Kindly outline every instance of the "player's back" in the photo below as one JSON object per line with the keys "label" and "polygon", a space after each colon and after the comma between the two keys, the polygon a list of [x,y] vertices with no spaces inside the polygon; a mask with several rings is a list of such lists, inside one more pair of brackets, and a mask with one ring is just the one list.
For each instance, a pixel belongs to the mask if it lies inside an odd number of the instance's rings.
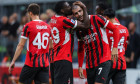
{"label": "player's back", "polygon": [[54,53],[53,55],[54,61],[63,60],[67,60],[71,62],[72,62],[72,53],[73,43],[71,38],[72,34],[71,36],[72,29],[69,29],[74,27],[74,25],[71,20],[66,17],[62,16],[61,16],[56,15],[52,17],[51,20],[50,25],[52,30],[53,46]]}
{"label": "player's back", "polygon": [[[126,64],[124,54],[125,54],[125,50],[127,45],[127,41],[129,36],[128,29],[122,25],[118,23],[114,23],[114,24],[119,30],[119,36],[118,51],[118,57],[119,55],[117,63],[115,61],[114,64],[113,68],[124,69],[126,69]],[[113,34],[113,32],[112,32],[108,30],[107,30],[109,45],[109,46],[112,51],[114,41]]]}
{"label": "player's back", "polygon": [[31,67],[47,67],[49,64],[48,59],[49,45],[49,41],[51,33],[51,30],[49,25],[48,25],[44,22],[40,20],[35,20],[33,21],[32,21],[26,24],[24,28],[23,27],[23,32],[22,36],[23,38],[27,38],[27,51],[25,64]]}
{"label": "player's back", "polygon": [[[128,29],[122,25],[118,23],[114,23],[114,24],[119,30],[119,39],[118,48],[119,52],[117,53],[122,54],[126,53],[125,52],[125,45],[127,40],[128,34],[129,36]],[[113,38],[113,32],[109,30],[107,30],[108,38],[110,48],[112,51],[114,39]]]}

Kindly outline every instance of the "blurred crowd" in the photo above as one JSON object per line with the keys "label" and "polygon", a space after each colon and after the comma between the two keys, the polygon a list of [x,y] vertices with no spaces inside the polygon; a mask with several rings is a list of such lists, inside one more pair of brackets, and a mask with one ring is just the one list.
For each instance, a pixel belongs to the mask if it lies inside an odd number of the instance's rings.
{"label": "blurred crowd", "polygon": [[[13,14],[8,17],[9,16],[5,16],[1,17],[0,26],[0,41],[1,39],[0,44],[0,58],[2,62],[3,63],[7,63],[5,62],[11,61],[12,57],[13,57],[16,46],[20,38],[21,33],[23,28],[26,23],[30,21],[30,18],[29,18],[27,13],[25,13],[21,16],[20,21],[18,21],[19,19],[19,15],[17,13],[13,13]],[[126,56],[127,66],[129,68],[136,68],[138,63],[138,61],[140,57],[140,37],[138,33],[136,33],[136,29],[137,27],[135,23],[134,22],[130,22],[128,23],[127,20],[123,20],[123,18],[118,18],[120,19],[120,23],[123,24],[123,25],[128,27],[130,37],[129,38],[129,42],[125,56]],[[51,17],[55,15],[55,12],[51,9],[47,9],[45,13],[41,13],[40,15],[40,19],[45,22],[49,24],[49,23],[51,19]],[[76,41],[73,42],[75,42],[74,48],[75,47],[74,51],[75,50],[77,49]],[[4,48],[5,47],[5,51],[4,54],[1,54]],[[25,59],[25,55],[24,55],[20,57],[22,58],[20,59]],[[3,57],[1,56],[4,55]],[[127,22],[128,24],[126,24]],[[74,39],[76,40],[76,38]],[[2,47],[3,45],[4,47]],[[25,50],[26,51],[26,47]],[[24,53],[26,54],[26,52]]]}
{"label": "blurred crowd", "polygon": [[[5,16],[1,17],[0,26],[0,41],[1,39],[0,44],[0,62],[4,63],[3,64],[7,62],[10,62],[14,54],[14,52],[16,48],[18,41],[19,43],[21,33],[23,28],[26,23],[30,21],[30,19],[27,13],[22,14],[21,18],[20,16],[20,22],[19,19],[19,15],[16,13],[11,14],[8,18],[8,16]],[[55,15],[55,12],[51,9],[47,9],[45,13],[41,13],[40,15],[40,19],[45,22],[49,24],[51,17]],[[26,45],[25,47],[25,51],[24,55],[19,58],[19,61],[24,61],[26,52]]]}

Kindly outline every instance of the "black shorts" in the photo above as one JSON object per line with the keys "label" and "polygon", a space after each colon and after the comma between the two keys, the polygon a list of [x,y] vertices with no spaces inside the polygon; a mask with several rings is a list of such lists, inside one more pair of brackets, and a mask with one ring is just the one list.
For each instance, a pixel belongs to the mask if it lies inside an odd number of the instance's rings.
{"label": "black shorts", "polygon": [[35,84],[45,83],[49,83],[49,67],[30,67],[26,65],[24,65],[24,67],[22,69],[19,80],[20,83],[28,84],[32,84],[31,83],[34,79]]}
{"label": "black shorts", "polygon": [[109,76],[107,80],[106,84],[109,84],[110,80],[112,79],[113,84],[125,84],[126,72],[126,70],[123,70],[111,69],[109,75]]}
{"label": "black shorts", "polygon": [[103,63],[102,63],[98,66],[93,68],[87,69],[86,68],[87,76],[87,80],[88,84],[94,84],[95,82],[100,83],[101,83],[105,84],[106,80],[107,80],[108,76],[111,66],[111,61],[107,61]]}
{"label": "black shorts", "polygon": [[50,63],[50,70],[51,76],[52,84],[54,84],[54,63]]}
{"label": "black shorts", "polygon": [[54,62],[54,84],[73,84],[73,72],[72,63],[68,61],[64,60],[62,60]]}

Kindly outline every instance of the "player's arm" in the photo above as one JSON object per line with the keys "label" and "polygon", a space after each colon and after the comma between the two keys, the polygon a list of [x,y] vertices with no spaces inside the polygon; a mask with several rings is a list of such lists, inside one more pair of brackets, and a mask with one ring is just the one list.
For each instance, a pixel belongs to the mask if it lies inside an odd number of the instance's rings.
{"label": "player's arm", "polygon": [[49,45],[49,50],[52,50],[53,48],[53,44],[52,35],[52,31],[50,27],[51,32],[50,30],[50,34]]}
{"label": "player's arm", "polygon": [[110,22],[109,21],[107,26],[105,27],[113,32],[114,43],[113,48],[117,48],[118,47],[119,37],[119,29],[115,27],[117,26],[115,26]]}
{"label": "player's arm", "polygon": [[84,45],[84,41],[78,41],[78,52],[77,50],[78,57],[78,61],[79,67],[82,67],[84,59],[85,51]]}
{"label": "player's arm", "polygon": [[108,22],[108,25],[105,27],[113,32],[113,34],[114,41],[113,48],[111,53],[112,57],[113,62],[115,57],[116,61],[118,58],[118,49],[119,35],[119,30],[115,27],[117,26],[115,26],[110,22]]}
{"label": "player's arm", "polygon": [[83,41],[78,41],[78,53],[77,51],[78,55],[78,60],[79,68],[78,72],[79,70],[79,75],[82,80],[84,77],[82,66],[83,64],[85,52],[84,43]]}
{"label": "player's arm", "polygon": [[53,45],[52,38],[50,38],[49,43],[49,50],[52,50],[53,49]]}
{"label": "player's arm", "polygon": [[29,34],[29,26],[27,25],[25,25],[23,29],[20,41],[17,46],[13,59],[9,67],[9,72],[10,74],[13,69],[15,64],[16,59],[17,60],[21,53],[23,49],[26,42],[27,38]]}
{"label": "player's arm", "polygon": [[114,62],[114,57],[117,61],[118,57],[118,49],[119,35],[119,29],[115,27],[117,26],[115,26],[108,20],[107,20],[103,17],[99,15],[98,15],[97,19],[98,17],[98,23],[103,27],[101,28],[105,28],[112,31],[113,33],[114,42],[113,47],[111,54],[112,55],[112,59]]}
{"label": "player's arm", "polygon": [[17,46],[13,59],[9,67],[9,72],[10,74],[13,69],[16,61],[20,55],[23,49],[26,42],[26,39],[22,38],[21,39],[18,45]]}
{"label": "player's arm", "polygon": [[84,57],[85,53],[84,42],[81,38],[78,31],[77,30],[76,34],[78,38],[78,52],[77,50],[78,58],[79,70],[79,74],[80,78],[82,78],[83,80],[84,76],[82,66],[83,65]]}

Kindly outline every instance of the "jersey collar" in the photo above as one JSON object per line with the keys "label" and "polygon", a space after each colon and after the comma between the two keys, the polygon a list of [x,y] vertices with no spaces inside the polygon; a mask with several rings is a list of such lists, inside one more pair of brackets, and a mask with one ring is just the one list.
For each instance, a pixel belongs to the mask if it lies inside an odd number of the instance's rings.
{"label": "jersey collar", "polygon": [[43,21],[41,20],[32,20],[35,21]]}
{"label": "jersey collar", "polygon": [[61,16],[56,14],[55,17],[61,17]]}
{"label": "jersey collar", "polygon": [[115,25],[121,25],[118,23],[112,23]]}

